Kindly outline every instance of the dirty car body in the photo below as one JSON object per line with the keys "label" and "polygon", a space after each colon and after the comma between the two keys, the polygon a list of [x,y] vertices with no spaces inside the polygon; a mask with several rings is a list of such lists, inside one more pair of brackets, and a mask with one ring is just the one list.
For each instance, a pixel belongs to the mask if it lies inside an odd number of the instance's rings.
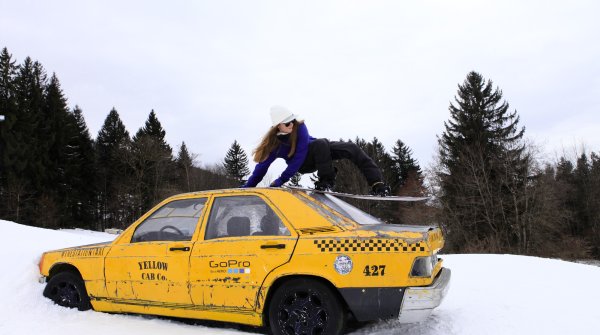
{"label": "dirty car body", "polygon": [[441,302],[449,288],[450,272],[437,255],[445,243],[440,229],[435,227],[387,224],[332,196],[278,188],[251,188],[187,193],[168,198],[149,211],[111,242],[45,252],[40,261],[41,278],[48,283],[44,294],[61,305],[99,311],[150,314],[231,322],[257,326],[269,326],[275,334],[313,333],[334,334],[341,332],[349,315],[359,321],[396,318],[403,322],[424,321]]}

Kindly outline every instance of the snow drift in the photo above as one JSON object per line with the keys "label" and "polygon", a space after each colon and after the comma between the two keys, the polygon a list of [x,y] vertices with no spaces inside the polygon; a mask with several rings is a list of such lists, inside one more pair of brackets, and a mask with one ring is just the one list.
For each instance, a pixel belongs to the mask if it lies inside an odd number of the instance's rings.
{"label": "snow drift", "polygon": [[[427,321],[421,324],[401,325],[394,321],[388,321],[369,324],[351,331],[352,334],[537,334],[559,334],[596,333],[600,327],[600,291],[596,286],[600,281],[600,267],[541,258],[507,255],[443,255],[445,266],[452,269],[452,282],[448,296]],[[0,220],[0,225],[4,238],[0,246],[0,263],[4,267],[0,272],[0,335],[25,334],[65,335],[70,334],[125,334],[130,335],[175,334],[242,334],[247,332],[230,329],[235,327],[209,327],[160,318],[141,316],[108,314],[91,311],[81,312],[57,306],[42,296],[44,285],[38,283],[39,272],[38,263],[41,253],[48,250],[112,240],[115,235],[79,230],[67,230],[57,231],[31,227]]]}

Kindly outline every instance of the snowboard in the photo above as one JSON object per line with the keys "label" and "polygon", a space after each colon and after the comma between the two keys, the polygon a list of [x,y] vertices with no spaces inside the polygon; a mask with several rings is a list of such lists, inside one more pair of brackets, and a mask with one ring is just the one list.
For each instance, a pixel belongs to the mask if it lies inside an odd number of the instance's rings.
{"label": "snowboard", "polygon": [[368,195],[364,195],[344,193],[329,191],[323,191],[314,189],[298,187],[290,186],[285,186],[290,189],[317,193],[322,194],[327,194],[339,197],[357,199],[367,200],[388,201],[412,202],[425,201],[429,200],[429,197],[421,197],[399,196],[386,196]]}

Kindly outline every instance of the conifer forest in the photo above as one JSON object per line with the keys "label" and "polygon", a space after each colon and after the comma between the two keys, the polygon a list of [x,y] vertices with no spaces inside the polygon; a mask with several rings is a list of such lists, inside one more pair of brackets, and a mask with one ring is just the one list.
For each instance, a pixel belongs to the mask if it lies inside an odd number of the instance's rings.
{"label": "conifer forest", "polygon": [[[432,200],[424,203],[371,202],[357,199],[354,204],[390,222],[408,224],[430,224],[442,226],[446,237],[445,253],[509,253],[575,259],[600,258],[600,152],[580,150],[570,154],[562,153],[550,160],[539,154],[543,149],[527,140],[526,127],[493,81],[476,72],[470,72],[455,92],[449,92],[448,120],[432,120],[444,125],[444,131],[438,135],[435,162],[424,168],[414,159],[412,149],[399,139],[388,149],[376,138],[365,140],[355,133],[346,141],[354,141],[379,165],[394,195],[427,196]],[[127,130],[116,108],[109,110],[98,134],[91,134],[84,118],[85,106],[69,106],[57,74],[49,74],[40,63],[28,57],[18,63],[5,47],[0,53],[0,218],[38,227],[55,228],[82,228],[102,231],[107,228],[125,228],[163,199],[174,194],[205,190],[239,187],[251,173],[253,164],[235,138],[221,140],[233,143],[221,162],[216,162],[212,168],[200,167],[196,159],[197,154],[189,151],[185,143],[168,144],[165,140],[166,133],[154,110],[150,110],[145,123],[134,133]],[[350,161],[336,161],[337,174],[335,191],[367,195],[369,187],[357,168]],[[299,186],[299,174],[287,184]]]}

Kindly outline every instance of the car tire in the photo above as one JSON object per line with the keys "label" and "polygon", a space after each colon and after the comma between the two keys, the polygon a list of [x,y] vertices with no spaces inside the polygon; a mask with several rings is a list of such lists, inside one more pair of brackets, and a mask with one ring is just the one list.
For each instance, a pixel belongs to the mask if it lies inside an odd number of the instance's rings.
{"label": "car tire", "polygon": [[277,335],[292,335],[299,334],[322,335],[336,335],[341,334],[345,327],[346,321],[346,315],[345,310],[338,297],[331,289],[324,284],[316,280],[306,278],[292,279],[277,289],[272,298],[269,307],[269,323],[272,334]]}
{"label": "car tire", "polygon": [[43,293],[44,296],[50,299],[60,306],[71,308],[76,308],[81,311],[88,310],[92,308],[89,297],[86,290],[85,285],[80,275],[69,271],[65,271],[56,274],[50,278]]}

